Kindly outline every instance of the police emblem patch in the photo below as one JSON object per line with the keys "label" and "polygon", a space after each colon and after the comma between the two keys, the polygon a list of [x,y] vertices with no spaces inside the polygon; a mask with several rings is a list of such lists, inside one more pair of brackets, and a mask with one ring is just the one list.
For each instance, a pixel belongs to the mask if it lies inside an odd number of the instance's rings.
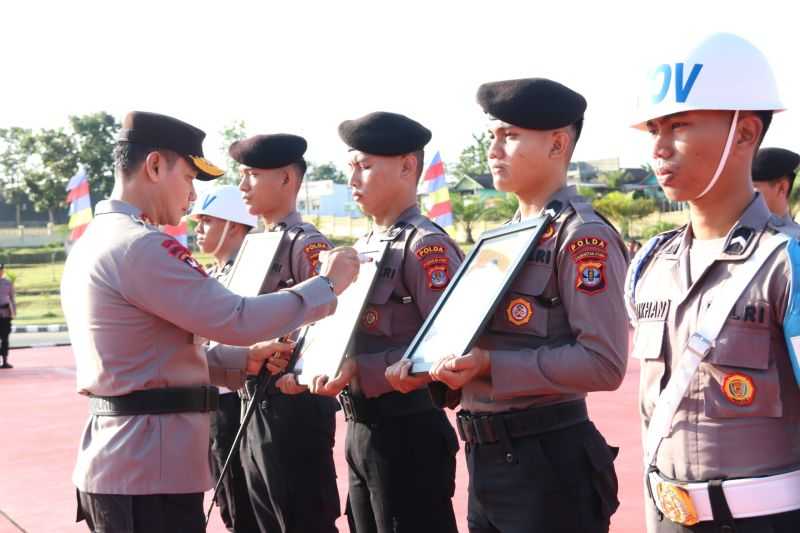
{"label": "police emblem patch", "polygon": [[364,313],[362,317],[362,324],[365,328],[370,329],[374,329],[377,325],[379,321],[379,314],[376,308],[368,308]]}
{"label": "police emblem patch", "polygon": [[441,267],[442,266],[428,269],[428,275],[429,287],[433,290],[443,290],[447,286],[449,279],[447,273],[447,266]]}
{"label": "police emblem patch", "polygon": [[509,322],[517,326],[522,326],[530,322],[533,315],[533,308],[530,302],[524,298],[519,297],[511,300],[506,309],[506,316]]}
{"label": "police emblem patch", "polygon": [[587,294],[594,294],[603,290],[606,288],[606,284],[604,272],[605,263],[600,261],[586,261],[578,263],[577,268],[576,289]]}
{"label": "police emblem patch", "polygon": [[540,244],[545,242],[552,238],[555,234],[555,227],[553,223],[550,223],[545,230],[540,238],[539,243]]}
{"label": "police emblem patch", "polygon": [[326,243],[322,242],[318,242],[312,243],[304,247],[304,252],[310,264],[311,272],[318,274],[321,269],[321,264],[319,260],[319,255],[321,251],[329,250],[330,246]]}
{"label": "police emblem patch", "polygon": [[200,263],[192,256],[190,250],[184,246],[174,238],[167,238],[162,243],[162,247],[164,247],[169,255],[183,262],[206,277],[208,277],[207,273]]}
{"label": "police emblem patch", "polygon": [[752,379],[747,375],[740,373],[734,373],[725,376],[722,385],[722,391],[726,398],[733,404],[741,406],[748,406],[752,404],[755,398],[756,389]]}

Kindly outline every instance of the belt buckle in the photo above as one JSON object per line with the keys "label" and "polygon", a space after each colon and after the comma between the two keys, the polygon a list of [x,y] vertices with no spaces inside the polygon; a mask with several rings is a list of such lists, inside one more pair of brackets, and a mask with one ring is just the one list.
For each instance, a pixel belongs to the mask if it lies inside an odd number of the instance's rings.
{"label": "belt buckle", "polygon": [[667,518],[674,522],[688,527],[697,524],[699,521],[697,512],[694,503],[689,494],[685,489],[675,484],[663,481],[659,481],[656,488],[656,495],[658,499],[661,510]]}

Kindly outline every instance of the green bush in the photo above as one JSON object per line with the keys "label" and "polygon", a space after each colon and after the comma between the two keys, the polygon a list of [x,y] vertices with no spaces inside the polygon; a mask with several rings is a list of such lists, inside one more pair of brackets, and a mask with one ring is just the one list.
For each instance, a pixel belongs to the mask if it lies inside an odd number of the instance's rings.
{"label": "green bush", "polygon": [[656,235],[676,228],[678,225],[673,223],[664,221],[661,221],[649,226],[644,229],[641,236],[644,239],[649,239]]}

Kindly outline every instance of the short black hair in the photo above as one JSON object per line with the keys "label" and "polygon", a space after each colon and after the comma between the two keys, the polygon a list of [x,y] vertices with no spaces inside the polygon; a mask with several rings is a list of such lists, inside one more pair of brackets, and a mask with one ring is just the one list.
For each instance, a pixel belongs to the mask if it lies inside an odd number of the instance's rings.
{"label": "short black hair", "polygon": [[116,142],[113,153],[114,165],[116,169],[120,172],[122,176],[128,176],[138,169],[142,165],[149,154],[156,151],[164,155],[169,165],[173,165],[179,155],[171,150],[161,149],[146,145],[124,141]]}
{"label": "short black hair", "polygon": [[417,162],[416,177],[418,181],[422,175],[424,168],[424,164],[425,154],[424,149],[421,149],[410,153],[415,157]]}
{"label": "short black hair", "polygon": [[298,181],[302,181],[304,177],[307,170],[307,163],[305,159],[301,157],[301,158],[294,162],[292,164],[298,172]]}
{"label": "short black hair", "polygon": [[763,140],[765,135],[771,124],[774,112],[771,109],[766,111],[754,111],[754,113],[761,121],[763,126],[761,136],[759,140],[759,146]]}

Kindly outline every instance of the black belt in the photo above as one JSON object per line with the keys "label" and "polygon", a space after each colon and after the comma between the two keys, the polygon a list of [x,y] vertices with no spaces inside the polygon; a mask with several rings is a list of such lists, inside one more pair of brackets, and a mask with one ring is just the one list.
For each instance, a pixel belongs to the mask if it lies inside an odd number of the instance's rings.
{"label": "black belt", "polygon": [[392,392],[370,399],[360,395],[355,395],[346,387],[340,394],[338,398],[347,421],[351,421],[370,424],[379,422],[383,419],[413,414],[435,409],[427,389],[422,389],[406,394]]}
{"label": "black belt", "polygon": [[467,443],[488,444],[500,441],[500,437],[504,432],[511,438],[516,438],[536,435],[565,428],[588,420],[588,413],[585,400],[564,403],[496,414],[474,415],[465,411],[459,412],[457,416],[457,428],[460,438]]}
{"label": "black belt", "polygon": [[211,386],[201,386],[197,387],[165,388],[142,390],[119,396],[90,396],[90,414],[97,416],[116,416],[153,415],[194,412],[208,412],[215,411],[218,406],[218,388]]}

